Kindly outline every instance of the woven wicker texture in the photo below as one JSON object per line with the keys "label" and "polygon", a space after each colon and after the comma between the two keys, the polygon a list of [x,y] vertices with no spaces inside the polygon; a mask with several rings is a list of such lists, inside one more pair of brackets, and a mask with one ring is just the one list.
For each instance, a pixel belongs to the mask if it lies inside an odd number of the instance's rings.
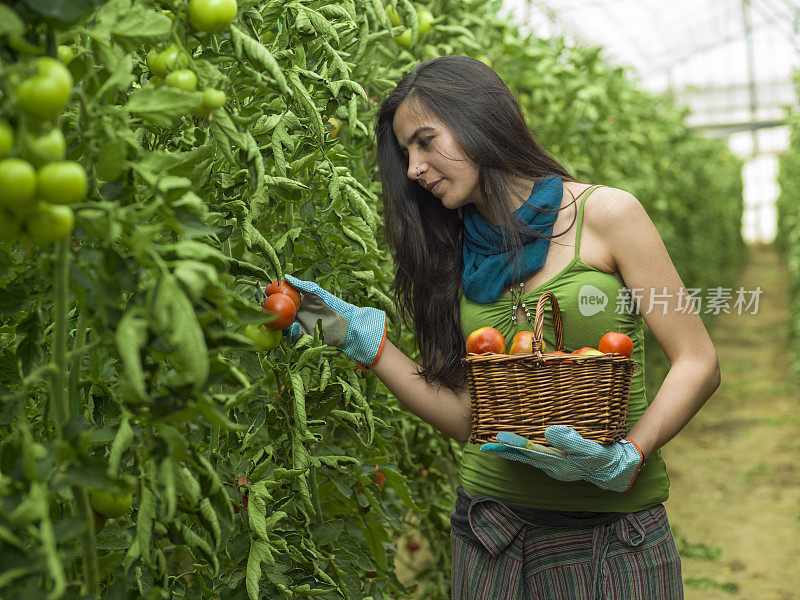
{"label": "woven wicker texture", "polygon": [[545,444],[544,431],[549,425],[562,424],[573,428],[584,437],[603,444],[612,443],[624,437],[627,429],[627,413],[631,381],[636,361],[619,354],[596,356],[545,354],[541,353],[545,305],[549,302],[553,315],[556,349],[563,351],[562,323],[557,300],[551,292],[544,291],[537,304],[534,322],[533,354],[519,354],[511,355],[490,353],[478,354],[470,353],[463,359],[471,394],[471,443],[484,443],[496,440],[496,434],[501,431],[513,432],[539,444]]}

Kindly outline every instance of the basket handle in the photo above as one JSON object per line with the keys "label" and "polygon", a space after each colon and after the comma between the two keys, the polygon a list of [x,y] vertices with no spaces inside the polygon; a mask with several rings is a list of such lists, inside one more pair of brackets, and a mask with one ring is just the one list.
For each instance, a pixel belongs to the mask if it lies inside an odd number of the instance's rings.
{"label": "basket handle", "polygon": [[557,299],[553,293],[549,291],[543,291],[537,303],[535,314],[534,323],[533,353],[537,355],[542,355],[542,348],[544,317],[545,304],[549,301],[553,315],[554,328],[556,339],[556,350],[563,351],[562,325],[560,311]]}

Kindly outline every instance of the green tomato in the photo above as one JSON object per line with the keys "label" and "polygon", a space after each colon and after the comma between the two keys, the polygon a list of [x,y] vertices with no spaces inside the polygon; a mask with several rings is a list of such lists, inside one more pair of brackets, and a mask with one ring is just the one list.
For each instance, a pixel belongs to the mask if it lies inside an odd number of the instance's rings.
{"label": "green tomato", "polygon": [[90,503],[92,508],[101,515],[111,518],[117,518],[126,514],[130,511],[132,502],[132,496],[131,492],[117,493],[97,489],[90,491]]}
{"label": "green tomato", "polygon": [[149,51],[147,55],[147,63],[148,67],[153,74],[160,77],[166,76],[167,72],[166,66],[161,52],[158,51],[154,48]]}
{"label": "green tomato", "polygon": [[37,70],[36,74],[24,80],[17,88],[17,95],[20,106],[24,111],[43,120],[55,118],[64,108],[72,93],[73,83],[72,75],[64,64],[52,57],[43,57],[36,59]]}
{"label": "green tomato", "polygon": [[188,56],[177,46],[173,44],[159,54],[160,59],[164,66],[166,72],[157,74],[164,76],[169,72],[181,69],[185,69],[189,63]]}
{"label": "green tomato", "polygon": [[411,40],[412,34],[411,29],[406,29],[399,36],[395,36],[395,41],[402,47],[407,49],[411,49]]}
{"label": "green tomato", "polygon": [[10,241],[16,238],[22,226],[22,219],[14,213],[1,209],[0,210],[0,241]]}
{"label": "green tomato", "polygon": [[56,205],[40,202],[35,213],[26,220],[25,227],[31,238],[35,241],[45,243],[53,243],[69,236],[74,226],[74,214],[70,206]]}
{"label": "green tomato", "polygon": [[0,158],[7,156],[12,148],[14,141],[14,129],[5,121],[0,121]]}
{"label": "green tomato", "polygon": [[235,19],[238,9],[238,5],[236,0],[190,0],[188,10],[188,16],[191,26],[198,31],[211,32],[219,31],[228,25]]}
{"label": "green tomato", "polygon": [[395,27],[403,25],[400,17],[393,6],[391,4],[387,6],[386,5],[385,9],[391,23]]}
{"label": "green tomato", "polygon": [[57,46],[57,56],[59,60],[65,65],[69,65],[75,57],[75,52],[70,46],[62,45]]}
{"label": "green tomato", "polygon": [[27,161],[15,158],[7,158],[0,161],[0,207],[6,208],[20,215],[24,215],[32,213],[37,205],[34,199],[36,191],[36,175],[34,167]]}
{"label": "green tomato", "polygon": [[227,99],[225,92],[215,88],[208,88],[203,91],[202,107],[209,112],[223,106]]}
{"label": "green tomato", "polygon": [[165,82],[168,86],[190,91],[195,90],[197,85],[197,77],[193,71],[186,69],[182,69],[171,72],[165,77]]}
{"label": "green tomato", "polygon": [[427,10],[422,10],[417,13],[418,14],[419,34],[423,35],[430,31],[432,27],[432,24],[435,18],[431,12]]}
{"label": "green tomato", "polygon": [[281,340],[283,333],[279,330],[272,330],[263,325],[251,324],[245,328],[245,336],[252,340],[256,346],[263,350],[269,351],[277,347]]}
{"label": "green tomato", "polygon": [[46,163],[63,160],[66,152],[66,142],[63,134],[58,127],[55,127],[48,132],[40,136],[30,137],[27,140],[27,148],[32,155],[33,159],[38,160],[37,164]]}
{"label": "green tomato", "polygon": [[147,64],[153,74],[164,78],[170,71],[185,69],[189,63],[188,57],[177,45],[173,44],[162,51],[158,51],[154,48],[147,54]]}
{"label": "green tomato", "polygon": [[39,170],[37,177],[38,188],[38,195],[40,199],[53,204],[71,204],[81,201],[86,197],[88,190],[88,179],[84,168],[78,163],[74,161],[62,161],[47,164]]}

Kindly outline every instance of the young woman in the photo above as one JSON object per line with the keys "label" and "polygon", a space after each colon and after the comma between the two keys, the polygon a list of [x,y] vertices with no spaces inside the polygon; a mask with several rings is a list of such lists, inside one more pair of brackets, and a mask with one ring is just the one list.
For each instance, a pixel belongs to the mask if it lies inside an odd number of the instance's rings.
{"label": "young woman", "polygon": [[[578,182],[535,141],[515,98],[500,77],[483,63],[465,56],[445,56],[419,64],[384,100],[376,120],[377,154],[383,192],[385,236],[395,261],[396,279],[392,284],[403,323],[410,314],[423,365],[416,364],[386,339],[385,312],[349,304],[311,283],[286,276],[303,294],[296,327],[309,332],[322,317],[324,339],[371,369],[406,408],[464,446],[456,504],[451,519],[453,599],[682,599],[681,564],[663,505],[670,485],[659,449],[675,436],[720,385],[720,371],[715,349],[699,317],[679,305],[687,292],[651,220],[637,199],[623,190]],[[625,332],[635,343],[634,359],[643,366],[645,321],[670,361],[670,370],[650,405],[646,401],[643,372],[637,372],[632,383],[627,439],[604,446],[586,440],[568,427],[549,427],[546,436],[556,450],[524,451],[525,441],[506,437],[503,444],[470,445],[470,399],[462,364],[467,334],[481,326],[495,326],[509,342],[517,330],[532,329],[532,310],[542,290],[554,292],[561,308],[565,347],[595,346],[606,331]],[[587,294],[606,300],[603,310],[587,312],[579,300]],[[552,318],[545,320],[545,341],[553,348]]]}

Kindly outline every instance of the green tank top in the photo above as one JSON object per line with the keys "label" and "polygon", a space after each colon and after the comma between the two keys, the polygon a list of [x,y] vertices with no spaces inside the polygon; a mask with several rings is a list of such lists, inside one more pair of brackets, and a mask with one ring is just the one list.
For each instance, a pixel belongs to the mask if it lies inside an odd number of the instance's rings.
{"label": "green tank top", "polygon": [[[644,335],[642,315],[632,310],[630,294],[619,279],[581,261],[579,255],[582,218],[586,199],[598,186],[593,186],[580,203],[577,219],[574,258],[557,275],[523,295],[523,300],[531,315],[530,321],[512,321],[512,297],[506,294],[492,304],[477,304],[461,296],[461,323],[464,340],[474,330],[484,326],[491,326],[499,330],[505,338],[509,350],[513,336],[520,330],[533,330],[533,318],[537,302],[542,292],[549,289],[556,297],[561,311],[563,343],[568,352],[585,346],[596,347],[603,335],[609,331],[623,332],[630,337],[634,345],[633,358],[643,369],[633,371],[628,416],[629,431],[647,408],[644,369]],[[512,506],[568,511],[633,512],[653,506],[667,500],[669,481],[660,451],[653,453],[642,468],[630,490],[620,493],[604,490],[586,481],[564,482],[554,479],[532,466],[481,452],[479,444],[466,443],[464,447],[460,469],[460,483],[468,493],[490,496]],[[544,339],[548,350],[556,349],[552,315],[548,303],[544,321]]]}

